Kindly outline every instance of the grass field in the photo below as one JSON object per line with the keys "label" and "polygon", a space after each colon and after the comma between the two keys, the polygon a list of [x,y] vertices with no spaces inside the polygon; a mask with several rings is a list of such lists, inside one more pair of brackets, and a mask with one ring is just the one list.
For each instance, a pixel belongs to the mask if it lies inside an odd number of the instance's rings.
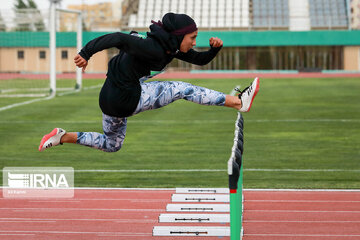
{"label": "grass field", "polygon": [[[228,108],[202,106],[181,100],[161,109],[145,112],[128,119],[127,135],[123,148],[117,153],[107,153],[81,146],[69,144],[38,152],[38,145],[43,135],[56,127],[61,127],[69,131],[102,131],[101,112],[98,106],[98,95],[100,88],[95,88],[34,103],[0,112],[0,167],[35,166],[51,167],[58,166],[71,167],[75,168],[75,186],[86,187],[226,187],[228,179],[226,171],[228,159],[231,151],[236,111]],[[250,112],[244,115],[245,123],[244,184],[246,188],[360,188],[360,79],[262,79],[259,93]],[[188,80],[187,82],[229,93],[236,85],[246,86],[252,79],[230,79]],[[137,170],[142,169],[157,170],[153,172],[80,172],[81,170]],[[84,86],[100,84],[104,80],[84,80]],[[15,101],[0,97],[0,107]],[[175,171],[180,169],[205,169],[203,171]]]}

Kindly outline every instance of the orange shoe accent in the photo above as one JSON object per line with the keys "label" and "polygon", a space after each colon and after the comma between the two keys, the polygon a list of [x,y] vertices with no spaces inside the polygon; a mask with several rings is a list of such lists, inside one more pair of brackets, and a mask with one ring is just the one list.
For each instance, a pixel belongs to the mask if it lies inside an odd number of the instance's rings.
{"label": "orange shoe accent", "polygon": [[41,150],[44,144],[48,139],[57,134],[57,128],[55,128],[48,134],[43,136],[43,137],[40,143],[39,148],[38,150],[41,151],[43,150]]}

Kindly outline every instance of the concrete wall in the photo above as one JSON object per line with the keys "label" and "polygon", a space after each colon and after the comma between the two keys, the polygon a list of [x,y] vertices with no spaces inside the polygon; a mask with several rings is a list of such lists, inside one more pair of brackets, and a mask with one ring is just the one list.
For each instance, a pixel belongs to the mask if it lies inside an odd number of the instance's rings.
{"label": "concrete wall", "polygon": [[[19,72],[42,73],[48,73],[50,68],[49,60],[50,56],[50,52],[48,48],[0,48],[0,72]],[[74,63],[73,64],[73,59],[77,52],[75,48],[57,48],[56,53],[57,55],[56,60],[57,62],[56,67],[56,71],[61,73],[74,72],[76,71],[76,67]],[[88,73],[95,72],[106,72],[107,68],[107,64],[108,60],[107,51],[103,51],[96,54],[92,57],[86,70]],[[20,50],[24,51],[24,59],[18,59],[18,51]],[[64,50],[68,52],[68,59],[62,59],[61,54]],[[41,59],[39,55],[41,51],[45,51],[45,59]]]}
{"label": "concrete wall", "polygon": [[359,71],[360,69],[360,46],[345,46],[344,49],[344,70],[355,71]]}
{"label": "concrete wall", "polygon": [[[0,72],[7,72],[44,73],[49,73],[49,48],[17,48],[13,48],[0,48]],[[60,73],[76,72],[76,68],[73,59],[77,53],[75,48],[70,48],[63,47],[61,48],[57,48],[57,67],[56,71]],[[360,46],[344,46],[344,70],[353,71],[360,71]],[[86,70],[87,73],[107,73],[107,65],[109,60],[108,53],[109,49],[96,54],[90,59],[89,64]],[[24,59],[18,59],[17,54],[18,50],[24,50]],[[61,53],[64,50],[68,51],[68,59],[61,59]],[[45,51],[46,55],[46,59],[40,59],[39,54],[40,51]],[[248,61],[252,61],[251,55],[247,55],[246,57]],[[246,66],[250,69],[255,69],[254,66]],[[222,52],[226,52],[224,48]],[[220,58],[219,56],[215,61]]]}

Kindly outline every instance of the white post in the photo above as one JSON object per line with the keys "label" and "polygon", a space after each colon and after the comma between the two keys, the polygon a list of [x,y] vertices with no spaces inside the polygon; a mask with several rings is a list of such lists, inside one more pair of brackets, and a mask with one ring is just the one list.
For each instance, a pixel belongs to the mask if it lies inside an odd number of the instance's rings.
{"label": "white post", "polygon": [[[77,52],[81,52],[80,51],[82,48],[82,15],[81,11],[78,15],[77,20]],[[76,75],[76,89],[79,90],[82,88],[82,70],[81,68],[77,68]]]}
{"label": "white post", "polygon": [[[81,52],[80,51],[82,48],[82,15],[81,11],[74,10],[62,9],[59,8],[55,10],[61,12],[77,14],[77,52]],[[80,90],[82,86],[82,69],[80,68],[76,68],[76,83],[75,88],[76,90]]]}
{"label": "white post", "polygon": [[55,96],[56,94],[56,5],[56,1],[51,1],[50,10],[50,27],[49,31],[50,37],[50,41],[49,45],[50,49],[50,92],[51,96]]}

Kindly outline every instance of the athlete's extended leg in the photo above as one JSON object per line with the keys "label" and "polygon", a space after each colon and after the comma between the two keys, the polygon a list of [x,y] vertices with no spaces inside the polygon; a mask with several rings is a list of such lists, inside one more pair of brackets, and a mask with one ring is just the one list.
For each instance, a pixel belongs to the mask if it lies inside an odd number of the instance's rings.
{"label": "athlete's extended leg", "polygon": [[141,83],[142,90],[139,103],[133,115],[148,110],[160,108],[180,99],[184,99],[190,101],[203,105],[210,105],[225,106],[237,109],[242,112],[246,112],[250,110],[253,101],[259,89],[259,79],[256,77],[250,86],[243,90],[239,96],[232,96],[213,90],[193,85],[185,82],[171,81],[157,81]]}
{"label": "athlete's extended leg", "polygon": [[[103,128],[104,134],[99,133],[95,132],[76,132],[64,133],[65,131],[61,129],[63,131],[61,136],[55,129],[50,133],[44,136],[39,147],[39,151],[43,151],[44,149],[64,143],[76,143],[82,145],[87,146],[101,150],[107,152],[115,152],[121,149],[123,142],[125,138],[127,122],[127,118],[121,118],[113,117],[103,114]],[[43,140],[46,139],[46,141]]]}
{"label": "athlete's extended leg", "polygon": [[138,105],[133,115],[147,110],[156,109],[167,105],[175,101],[180,99],[184,99],[196,103],[203,105],[211,105],[224,106],[226,101],[226,95],[223,93],[209,89],[193,85],[189,83],[176,81],[155,81],[151,82],[146,82],[141,84],[142,90],[140,100]]}

